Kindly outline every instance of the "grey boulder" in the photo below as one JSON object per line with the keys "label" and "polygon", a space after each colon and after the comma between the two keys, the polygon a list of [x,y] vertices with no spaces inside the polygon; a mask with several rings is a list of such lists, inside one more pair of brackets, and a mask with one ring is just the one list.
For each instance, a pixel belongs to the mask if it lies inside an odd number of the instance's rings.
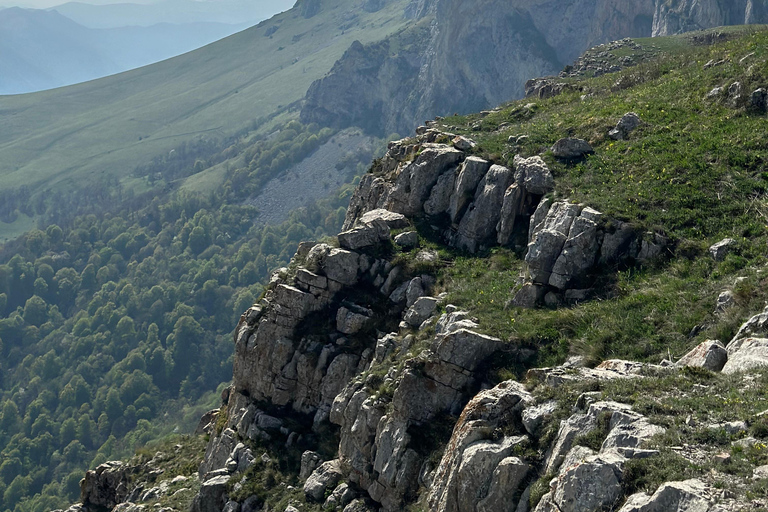
{"label": "grey boulder", "polygon": [[594,150],[588,142],[582,139],[574,138],[564,138],[559,140],[552,146],[551,150],[556,158],[567,160],[573,160],[582,158],[586,155],[594,153]]}

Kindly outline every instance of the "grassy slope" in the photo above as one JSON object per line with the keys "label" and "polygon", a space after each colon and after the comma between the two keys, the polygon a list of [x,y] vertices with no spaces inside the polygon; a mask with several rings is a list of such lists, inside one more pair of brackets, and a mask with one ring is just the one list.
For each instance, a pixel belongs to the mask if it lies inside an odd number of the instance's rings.
{"label": "grassy slope", "polygon": [[[255,27],[193,52],[150,66],[83,84],[27,95],[0,97],[0,188],[10,188],[25,185],[57,187],[63,182],[76,183],[104,173],[123,175],[129,173],[135,166],[200,135],[215,136],[229,135],[301,98],[312,81],[324,75],[355,39],[365,42],[377,40],[395,31],[407,22],[402,18],[403,2],[394,2],[375,14],[351,8],[349,0],[325,1],[323,11],[311,19],[304,19],[293,9]],[[358,15],[351,27],[342,30],[340,26],[349,22],[350,13]],[[280,27],[270,38],[265,33],[272,25]]]}
{"label": "grassy slope", "polygon": [[[584,203],[643,228],[663,232],[678,243],[671,260],[629,270],[607,269],[603,278],[594,284],[603,289],[600,299],[572,308],[525,310],[506,307],[524,271],[520,253],[499,249],[489,256],[474,257],[442,251],[451,264],[442,274],[443,288],[451,293],[451,301],[473,312],[490,333],[540,350],[539,364],[553,363],[571,353],[583,353],[596,361],[615,356],[657,362],[670,353],[676,358],[705,338],[728,341],[741,322],[764,307],[768,204],[765,196],[768,185],[768,143],[764,136],[765,116],[728,106],[726,94],[715,99],[704,99],[709,90],[741,80],[746,94],[768,83],[768,32],[751,28],[742,37],[712,46],[697,46],[687,37],[639,42],[650,51],[662,50],[661,58],[615,74],[578,81],[584,90],[545,100],[520,100],[488,115],[456,116],[441,121],[443,129],[472,137],[479,142],[478,154],[510,165],[516,152],[528,155],[543,153],[555,176],[557,197]],[[547,150],[558,138],[572,135],[590,140],[597,153],[579,164],[558,163]],[[646,123],[626,141],[614,142],[606,134],[627,111],[636,111]],[[705,248],[727,236],[738,240],[738,250],[719,264],[709,257]],[[737,305],[724,313],[714,313],[716,298],[724,290],[734,291]],[[506,140],[512,135],[528,134],[529,140],[517,149]],[[626,76],[634,86],[622,91],[611,91],[613,84]],[[709,60],[728,59],[723,65],[703,69]],[[695,326],[704,327],[697,336],[688,337]]]}

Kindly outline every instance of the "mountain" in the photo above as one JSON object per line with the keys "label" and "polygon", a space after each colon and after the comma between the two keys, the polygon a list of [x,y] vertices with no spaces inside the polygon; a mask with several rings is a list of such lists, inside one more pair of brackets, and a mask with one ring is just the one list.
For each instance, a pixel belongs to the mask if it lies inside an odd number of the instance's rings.
{"label": "mountain", "polygon": [[215,23],[159,24],[148,27],[128,27],[94,30],[80,25],[54,11],[11,8],[0,11],[0,94],[18,94],[59,87],[87,81],[139,67],[184,53],[230,35],[246,27]]}
{"label": "mountain", "polygon": [[[430,14],[436,21],[418,35],[398,34],[385,41],[351,48],[326,77],[311,86],[302,113],[302,120],[337,126],[360,125],[371,119],[379,120],[374,128],[380,133],[405,133],[418,123],[435,116],[483,109],[523,95],[525,82],[531,77],[557,73],[586,49],[599,43],[624,37],[642,37],[677,34],[683,31],[732,24],[768,22],[768,14],[761,0],[749,1],[709,0],[702,2],[647,0],[624,2],[609,0],[550,0],[499,2],[488,0],[468,3],[455,0],[426,0],[419,5],[421,12]],[[472,18],[471,26],[463,22]]]}
{"label": "mountain", "polygon": [[[246,510],[429,511],[637,512],[642,511],[711,512],[766,508],[768,329],[765,246],[768,241],[764,126],[768,110],[768,29],[736,27],[654,39],[624,39],[594,47],[559,79],[548,78],[549,91],[480,112],[437,119],[417,128],[414,136],[391,142],[385,155],[374,161],[352,194],[342,230],[334,238],[299,244],[290,264],[275,271],[261,298],[243,312],[234,330],[233,384],[222,390],[220,406],[204,414],[194,435],[168,438],[143,449],[131,461],[103,463],[84,475],[79,502],[68,511],[171,509],[207,512]],[[593,76],[597,65],[614,68],[614,72]]]}
{"label": "mountain", "polygon": [[280,113],[302,98],[312,81],[322,76],[355,40],[366,42],[382,39],[409,22],[402,14],[407,1],[392,2],[377,12],[351,7],[347,0],[323,1],[321,10],[312,17],[300,5],[257,26],[195,51],[157,64],[87,83],[28,95],[0,97],[0,113],[4,120],[4,128],[0,133],[0,187],[7,190],[26,185],[35,191],[71,187],[106,175],[126,179],[136,167],[168,153],[182,144],[205,137],[223,139],[253,126],[255,122]]}
{"label": "mountain", "polygon": [[[144,187],[125,178],[137,167],[169,153],[181,144],[202,138],[222,140],[301,105],[301,120],[338,128],[361,125],[379,135],[406,133],[421,120],[441,114],[467,112],[521,96],[527,78],[555,72],[591,45],[629,35],[650,35],[663,13],[660,0],[628,3],[615,0],[583,0],[500,3],[485,1],[468,4],[451,0],[372,1],[352,4],[347,0],[302,0],[292,9],[239,34],[178,58],[87,84],[28,96],[0,98],[0,112],[8,122],[0,136],[0,185],[5,189],[27,186],[33,191],[50,190],[65,183],[74,187],[86,177],[113,176],[140,188]],[[583,22],[576,28],[554,22],[562,11]],[[466,28],[460,20],[471,17],[478,28]],[[502,50],[492,55],[482,49],[489,45]],[[693,20],[701,18],[695,10],[685,14]],[[760,12],[751,2],[750,14]]]}
{"label": "mountain", "polygon": [[100,5],[78,2],[68,2],[52,8],[67,17],[85,26],[92,28],[113,28],[129,26],[149,26],[161,23],[183,24],[208,22],[238,25],[242,24],[253,25],[278,13],[290,9],[295,2],[291,0],[261,0],[256,2],[240,0],[195,1],[191,0],[164,0],[150,3],[131,3],[125,2]]}

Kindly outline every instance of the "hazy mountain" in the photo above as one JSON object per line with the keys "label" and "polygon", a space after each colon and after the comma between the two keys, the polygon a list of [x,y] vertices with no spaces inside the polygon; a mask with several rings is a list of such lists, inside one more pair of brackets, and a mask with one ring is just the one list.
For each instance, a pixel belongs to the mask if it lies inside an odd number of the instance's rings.
{"label": "hazy mountain", "polygon": [[149,4],[129,3],[120,3],[104,5],[96,5],[79,2],[68,2],[53,9],[85,26],[93,28],[110,28],[134,25],[148,26],[160,23],[182,23],[211,22],[231,24],[254,24],[275,14],[289,9],[295,0],[222,0],[216,1],[170,0],[163,0]]}
{"label": "hazy mountain", "polygon": [[159,24],[148,27],[125,27],[109,29],[86,28],[55,11],[10,8],[0,11],[0,94],[17,94],[52,88],[86,81],[153,63],[200,47],[243,29],[244,25],[230,25],[219,23]]}

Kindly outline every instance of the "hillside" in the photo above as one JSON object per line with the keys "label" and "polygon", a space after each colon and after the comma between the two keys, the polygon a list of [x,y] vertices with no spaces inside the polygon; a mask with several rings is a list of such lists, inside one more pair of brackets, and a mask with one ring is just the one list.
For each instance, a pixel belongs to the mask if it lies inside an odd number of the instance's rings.
{"label": "hillside", "polygon": [[[394,142],[361,180],[350,201],[342,233],[325,241],[301,244],[290,265],[276,272],[263,297],[243,314],[235,330],[234,381],[222,394],[222,407],[205,415],[200,425],[208,441],[206,453],[191,457],[193,439],[169,440],[188,462],[202,461],[196,474],[189,465],[182,481],[150,476],[165,467],[180,467],[167,445],[151,461],[145,454],[128,464],[111,463],[88,473],[81,486],[82,508],[133,510],[148,506],[195,510],[381,510],[688,511],[760,510],[766,508],[765,366],[768,352],[764,285],[767,257],[765,145],[761,130],[768,110],[768,31],[738,27],[663,39],[615,42],[589,53],[643,62],[619,72],[598,77],[571,76],[550,82],[550,92],[473,115],[444,117],[418,129],[415,137]],[[130,494],[136,484],[152,492]],[[125,482],[119,492],[107,482]]]}
{"label": "hillside", "polygon": [[[741,22],[739,15],[751,22],[764,22],[754,0],[725,16],[718,0],[707,18],[697,8],[686,9],[683,0],[671,3],[651,0],[629,4],[612,0],[581,0],[496,3],[490,0],[466,5],[452,0],[397,1],[352,3],[347,0],[303,0],[292,9],[239,34],[178,58],[101,80],[32,95],[0,97],[4,128],[0,134],[0,187],[5,191],[23,188],[44,203],[51,191],[78,190],[81,184],[117,179],[127,188],[141,194],[149,184],[128,178],[134,169],[187,144],[226,143],[232,137],[254,129],[266,133],[273,128],[263,124],[277,115],[296,116],[303,98],[302,120],[336,128],[360,126],[380,136],[409,132],[424,119],[440,114],[478,110],[521,96],[527,78],[556,72],[592,45],[627,36],[647,36],[670,15],[701,26]],[[574,30],[552,21],[562,9],[573,14],[568,18],[582,20]],[[501,49],[494,57],[483,49],[489,44]],[[475,22],[470,30],[460,21],[470,16]],[[376,126],[370,126],[371,119],[381,120]],[[663,4],[677,9],[655,8]]]}
{"label": "hillside", "polygon": [[391,2],[383,9],[372,13],[359,9],[350,9],[345,0],[323,2],[323,9],[313,17],[304,17],[299,7],[215,44],[155,65],[75,86],[28,95],[0,97],[0,109],[5,123],[0,136],[0,185],[4,191],[26,185],[34,191],[76,188],[81,184],[115,176],[124,177],[137,167],[186,143],[205,137],[223,139],[249,128],[258,120],[279,113],[303,96],[312,81],[322,75],[354,40],[368,41],[377,40],[395,31],[407,21],[402,16],[404,2]]}

